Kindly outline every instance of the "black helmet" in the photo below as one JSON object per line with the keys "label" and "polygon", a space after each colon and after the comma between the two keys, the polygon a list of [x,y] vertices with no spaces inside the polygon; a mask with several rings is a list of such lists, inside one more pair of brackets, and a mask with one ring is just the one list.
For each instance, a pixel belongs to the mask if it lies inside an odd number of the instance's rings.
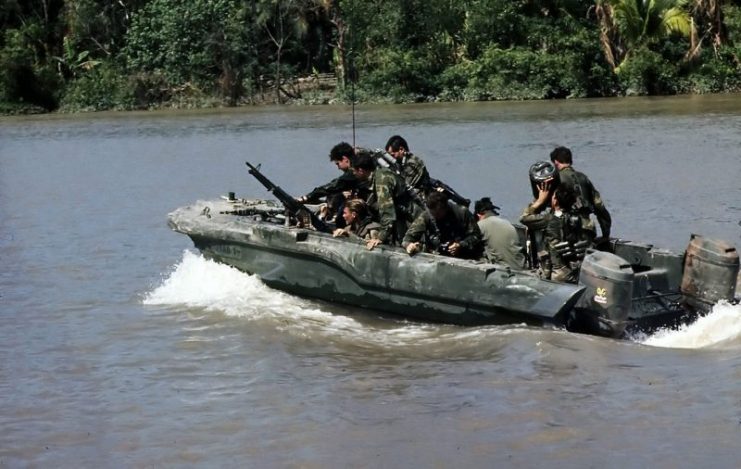
{"label": "black helmet", "polygon": [[537,198],[538,194],[538,185],[543,182],[552,181],[550,185],[551,191],[554,190],[559,183],[559,175],[557,170],[551,162],[543,161],[539,161],[530,166],[529,174],[533,196]]}
{"label": "black helmet", "polygon": [[557,171],[554,165],[550,162],[540,161],[535,163],[530,167],[529,171],[530,179],[537,184],[538,183],[544,182],[555,178],[557,174]]}

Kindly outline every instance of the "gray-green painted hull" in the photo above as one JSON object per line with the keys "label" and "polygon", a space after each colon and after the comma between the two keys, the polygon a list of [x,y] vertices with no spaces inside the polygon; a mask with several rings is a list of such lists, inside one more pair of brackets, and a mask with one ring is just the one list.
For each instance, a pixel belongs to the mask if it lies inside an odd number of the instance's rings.
{"label": "gray-green painted hull", "polygon": [[[260,277],[269,286],[288,292],[338,303],[368,308],[422,320],[465,325],[514,323],[565,325],[567,315],[582,292],[583,287],[540,280],[535,276],[512,270],[503,266],[422,254],[411,257],[401,249],[381,246],[370,252],[359,242],[299,228],[284,226],[243,217],[218,213],[232,209],[226,201],[216,200],[178,209],[169,215],[169,223],[172,228],[191,237],[196,247],[207,257]],[[209,206],[208,215],[202,212]]]}
{"label": "gray-green painted hull", "polygon": [[[697,308],[686,309],[679,292],[683,274],[683,255],[644,244],[614,239],[608,252],[631,266],[631,286],[627,294],[627,304],[616,320],[596,303],[598,299],[592,286],[555,283],[538,278],[533,272],[513,270],[505,266],[425,254],[410,257],[403,249],[381,246],[369,252],[360,241],[276,223],[283,209],[274,201],[228,201],[220,199],[200,202],[176,210],[169,215],[169,224],[174,230],[190,236],[196,247],[207,257],[260,277],[268,286],[297,295],[386,312],[420,320],[465,325],[524,323],[535,325],[551,325],[599,335],[620,336],[626,327],[648,328],[675,323],[697,313]],[[256,206],[264,216],[244,215],[253,212]]]}

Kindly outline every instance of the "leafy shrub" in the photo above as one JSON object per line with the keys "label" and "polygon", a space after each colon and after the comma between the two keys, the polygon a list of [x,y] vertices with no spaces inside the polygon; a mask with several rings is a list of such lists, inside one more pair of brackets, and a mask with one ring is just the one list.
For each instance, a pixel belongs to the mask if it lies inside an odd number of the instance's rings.
{"label": "leafy shrub", "polygon": [[109,63],[104,63],[81,75],[67,86],[61,104],[61,110],[65,112],[96,111],[118,109],[130,109],[134,107],[134,94],[125,75],[116,67]]}

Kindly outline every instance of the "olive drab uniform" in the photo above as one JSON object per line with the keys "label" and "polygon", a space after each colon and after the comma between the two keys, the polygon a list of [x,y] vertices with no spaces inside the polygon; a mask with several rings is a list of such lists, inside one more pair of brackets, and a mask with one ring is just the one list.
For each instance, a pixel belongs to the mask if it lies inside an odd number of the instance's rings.
{"label": "olive drab uniform", "polygon": [[450,256],[447,246],[452,243],[456,242],[460,244],[461,249],[459,257],[470,259],[479,259],[483,253],[482,234],[472,214],[465,208],[449,202],[449,212],[442,220],[435,220],[429,211],[422,212],[413,222],[407,231],[402,243],[404,247],[411,243],[424,241],[426,251]]}
{"label": "olive drab uniform", "polygon": [[520,221],[532,230],[543,230],[543,236],[545,255],[540,254],[543,277],[560,282],[576,283],[578,279],[578,271],[586,249],[592,245],[593,233],[583,229],[582,218],[574,212],[566,212],[562,211],[554,212],[550,209],[538,211],[531,204],[526,207],[521,216]]}
{"label": "olive drab uniform", "polygon": [[591,234],[592,238],[596,237],[596,229],[593,221],[590,217],[591,212],[596,215],[603,237],[609,237],[611,228],[611,217],[604,204],[599,193],[586,175],[578,171],[574,170],[571,166],[567,166],[559,171],[560,185],[565,187],[574,194],[576,200],[573,211],[577,213],[581,221],[582,229]]}
{"label": "olive drab uniform", "polygon": [[366,201],[372,213],[376,214],[380,226],[378,238],[382,243],[389,244],[399,243],[403,238],[408,226],[421,211],[421,207],[415,203],[406,189],[406,185],[400,176],[387,168],[380,167],[375,169],[368,180],[369,195]]}

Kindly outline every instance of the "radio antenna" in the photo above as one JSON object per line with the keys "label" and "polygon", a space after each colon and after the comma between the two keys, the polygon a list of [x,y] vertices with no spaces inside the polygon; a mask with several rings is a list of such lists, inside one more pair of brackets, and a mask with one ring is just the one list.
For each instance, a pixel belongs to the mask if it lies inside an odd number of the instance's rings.
{"label": "radio antenna", "polygon": [[354,49],[352,21],[354,13],[353,8],[353,1],[349,1],[349,20],[348,24],[349,60],[349,76],[351,87],[351,98],[352,120],[352,136],[353,148],[356,148],[356,127],[355,104],[356,97],[355,92],[355,81],[354,58]]}

